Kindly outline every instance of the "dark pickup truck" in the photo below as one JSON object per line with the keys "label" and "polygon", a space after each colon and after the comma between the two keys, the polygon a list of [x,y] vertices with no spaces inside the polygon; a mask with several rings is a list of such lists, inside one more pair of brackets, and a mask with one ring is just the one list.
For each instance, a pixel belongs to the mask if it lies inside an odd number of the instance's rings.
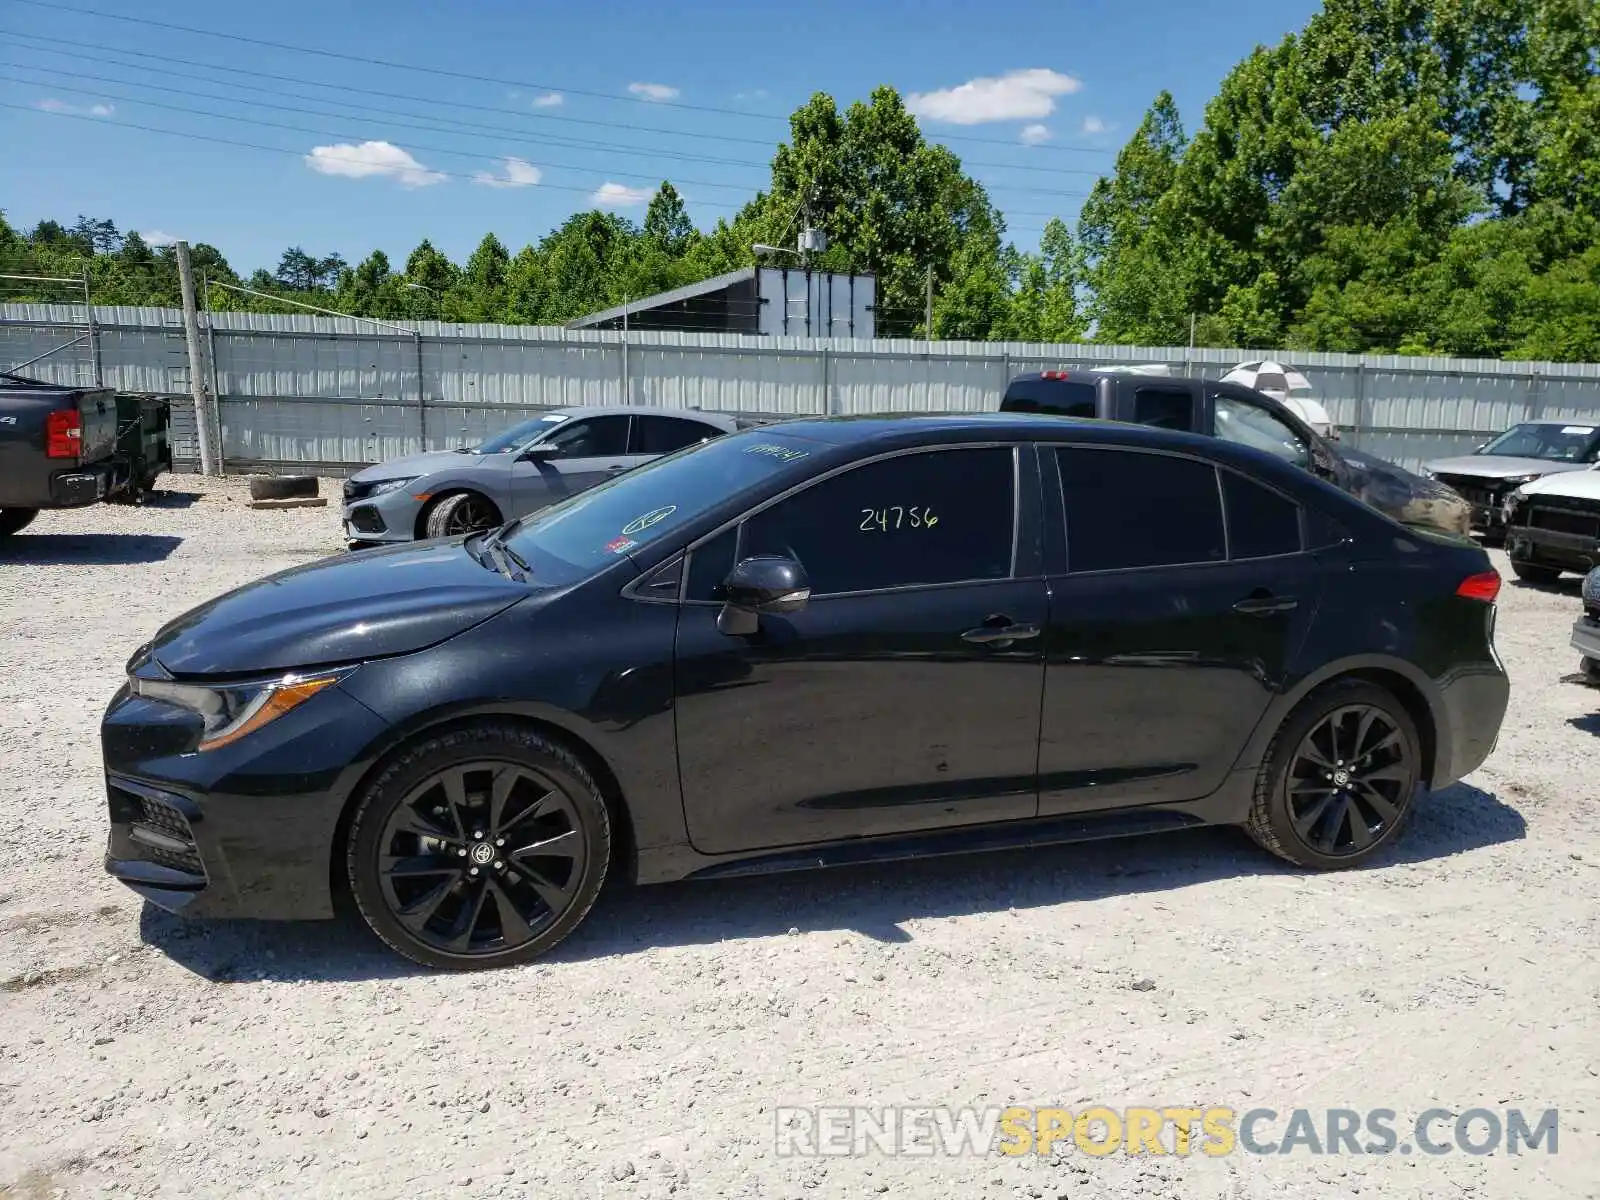
{"label": "dark pickup truck", "polygon": [[103,501],[137,502],[162,471],[172,469],[167,435],[169,410],[165,399],[122,394],[106,388],[78,388],[52,384],[11,374],[0,374],[0,538],[25,528],[42,509],[79,507]]}
{"label": "dark pickup truck", "polygon": [[1124,421],[1215,436],[1263,450],[1309,471],[1402,523],[1429,526],[1465,536],[1470,531],[1471,507],[1452,488],[1388,462],[1324,438],[1281,403],[1264,394],[1237,384],[1181,377],[1108,370],[1040,371],[1019,376],[1010,381],[1001,403],[1001,411],[1046,413],[1071,417]]}

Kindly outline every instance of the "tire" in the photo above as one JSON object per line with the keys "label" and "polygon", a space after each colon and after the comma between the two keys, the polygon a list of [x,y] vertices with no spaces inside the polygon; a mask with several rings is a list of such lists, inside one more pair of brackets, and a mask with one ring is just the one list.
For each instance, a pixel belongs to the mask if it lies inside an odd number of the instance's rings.
{"label": "tire", "polygon": [[497,507],[480,493],[468,491],[447,496],[430,509],[423,523],[426,537],[435,538],[458,536],[494,528],[503,523]]}
{"label": "tire", "polygon": [[1531,584],[1542,585],[1550,585],[1557,582],[1561,574],[1561,569],[1515,560],[1511,560],[1511,566],[1518,579]]}
{"label": "tire", "polygon": [[1578,673],[1591,683],[1600,686],[1600,660],[1594,659],[1587,656],[1581,656]]}
{"label": "tire", "polygon": [[[611,851],[611,824],[606,802],[583,763],[563,746],[520,724],[487,721],[419,740],[393,760],[360,796],[349,832],[346,869],[359,910],[371,930],[394,951],[423,966],[446,970],[471,970],[522,964],[541,956],[568,936],[589,913],[605,882]],[[518,840],[543,849],[539,855],[516,848]]]}
{"label": "tire", "polygon": [[32,522],[40,510],[35,508],[2,508],[0,512],[0,537],[10,536],[20,531]]}
{"label": "tire", "polygon": [[254,500],[272,500],[316,497],[319,493],[319,482],[316,476],[302,475],[289,475],[252,478],[249,483],[250,497]]}
{"label": "tire", "polygon": [[[1274,738],[1257,777],[1251,811],[1245,827],[1250,837],[1266,850],[1298,866],[1319,870],[1345,869],[1359,865],[1399,836],[1410,816],[1422,781],[1421,741],[1415,724],[1403,705],[1388,690],[1367,681],[1352,679],[1333,682],[1315,691],[1294,710]],[[1343,758],[1364,730],[1365,757],[1376,761],[1349,773],[1351,784],[1341,789],[1334,780],[1351,764]],[[1341,736],[1336,745],[1328,739],[1331,720]],[[1330,760],[1326,777],[1314,758]],[[1361,724],[1368,713],[1376,718],[1370,727]]]}

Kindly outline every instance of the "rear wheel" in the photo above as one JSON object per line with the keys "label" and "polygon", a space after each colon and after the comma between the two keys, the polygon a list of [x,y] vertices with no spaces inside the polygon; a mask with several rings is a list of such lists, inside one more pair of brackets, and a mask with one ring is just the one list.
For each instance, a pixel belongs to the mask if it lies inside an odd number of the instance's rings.
{"label": "rear wheel", "polygon": [[1420,740],[1413,720],[1391,693],[1367,681],[1349,679],[1317,690],[1296,709],[1274,739],[1258,777],[1247,833],[1265,849],[1300,866],[1326,870],[1357,866],[1398,835],[1410,813],[1423,773]]}
{"label": "rear wheel", "polygon": [[503,523],[498,509],[487,497],[475,492],[463,492],[445,497],[430,510],[424,522],[426,537],[435,538],[458,536],[494,528]]}
{"label": "rear wheel", "polygon": [[39,510],[34,508],[5,508],[0,510],[0,537],[8,536],[17,533],[31,523],[38,514]]}
{"label": "rear wheel", "polygon": [[1561,574],[1560,569],[1512,559],[1511,568],[1520,580],[1533,584],[1548,585],[1557,582]]}
{"label": "rear wheel", "polygon": [[385,769],[360,800],[349,835],[347,867],[353,892],[367,924],[393,949],[424,966],[460,970],[519,964],[536,958],[564,939],[588,914],[605,880],[611,848],[609,815],[604,799],[583,764],[561,745],[515,724],[483,723],[422,740]]}

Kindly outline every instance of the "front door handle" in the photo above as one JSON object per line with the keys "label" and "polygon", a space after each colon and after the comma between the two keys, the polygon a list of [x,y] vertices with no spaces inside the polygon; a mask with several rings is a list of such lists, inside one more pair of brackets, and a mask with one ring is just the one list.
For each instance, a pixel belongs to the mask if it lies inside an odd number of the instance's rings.
{"label": "front door handle", "polygon": [[1011,617],[1001,614],[995,614],[986,618],[982,626],[964,632],[960,635],[964,641],[980,644],[998,644],[1037,637],[1040,633],[1039,626],[1014,623]]}
{"label": "front door handle", "polygon": [[1290,611],[1297,607],[1298,601],[1295,597],[1275,595],[1263,589],[1258,589],[1232,605],[1234,611],[1246,615],[1270,615]]}

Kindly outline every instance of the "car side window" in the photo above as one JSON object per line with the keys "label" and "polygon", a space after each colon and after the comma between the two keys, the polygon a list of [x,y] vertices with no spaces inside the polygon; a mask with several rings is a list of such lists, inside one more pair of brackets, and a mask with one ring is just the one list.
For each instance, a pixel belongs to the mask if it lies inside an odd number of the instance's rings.
{"label": "car side window", "polygon": [[1194,405],[1192,393],[1184,390],[1146,386],[1138,388],[1135,393],[1134,414],[1135,423],[1173,430],[1190,431],[1194,428],[1193,413]]}
{"label": "car side window", "polygon": [[1067,563],[1072,573],[1219,562],[1227,557],[1222,508],[1215,467],[1199,460],[1149,452],[1059,447],[1056,452],[1063,490],[1067,532]]}
{"label": "car side window", "polygon": [[1300,506],[1276,492],[1233,471],[1221,470],[1224,503],[1226,511],[1229,555],[1231,559],[1248,559],[1298,553],[1303,548]]}
{"label": "car side window", "polygon": [[608,415],[572,421],[557,428],[555,432],[545,439],[545,443],[558,448],[555,458],[562,459],[615,456],[620,457],[626,454],[627,448],[629,417],[620,415]]}
{"label": "car side window", "polygon": [[1263,407],[1219,392],[1212,394],[1214,414],[1214,435],[1220,439],[1262,450],[1302,468],[1311,466],[1310,446],[1297,430]]}
{"label": "car side window", "polygon": [[664,455],[719,435],[722,431],[716,427],[690,419],[661,416],[641,415],[634,418],[629,452],[635,454]]}
{"label": "car side window", "polygon": [[820,482],[745,520],[738,550],[740,558],[766,554],[786,555],[800,562],[810,578],[813,596],[1010,577],[1012,569],[1015,516],[1015,453],[1009,446],[922,451],[867,463]]}

